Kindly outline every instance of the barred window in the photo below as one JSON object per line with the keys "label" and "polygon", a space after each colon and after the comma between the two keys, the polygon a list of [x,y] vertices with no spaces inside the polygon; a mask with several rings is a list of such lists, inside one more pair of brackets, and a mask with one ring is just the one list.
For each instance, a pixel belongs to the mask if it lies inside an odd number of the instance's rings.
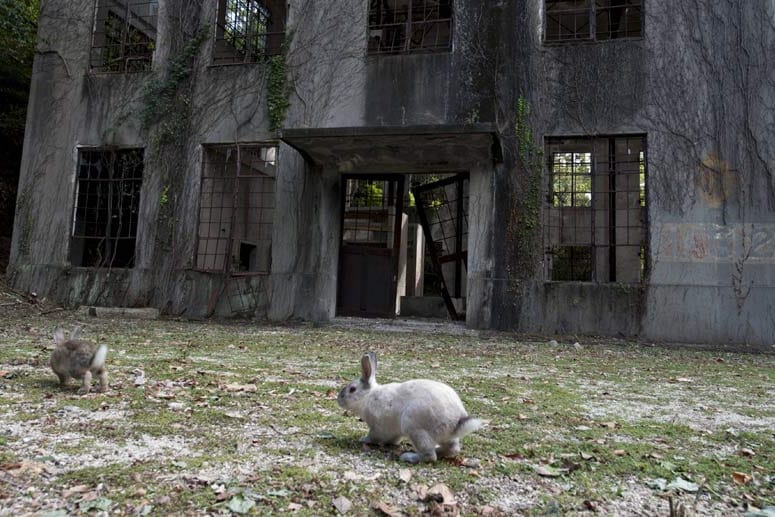
{"label": "barred window", "polygon": [[369,12],[369,37],[368,50],[370,54],[447,51],[451,50],[452,32],[452,0],[371,0]]}
{"label": "barred window", "polygon": [[200,200],[198,242],[195,263],[197,269],[235,274],[269,273],[271,265],[271,248],[275,202],[275,177],[278,147],[273,144],[210,145],[205,148]]}
{"label": "barred window", "polygon": [[90,60],[91,71],[120,73],[127,72],[140,72],[150,70],[157,36],[158,0],[97,0],[95,7],[94,27]]}
{"label": "barred window", "polygon": [[219,0],[213,58],[214,64],[229,64],[258,62],[264,56],[276,55],[281,52],[284,38],[286,11],[285,2],[278,0]]}
{"label": "barred window", "polygon": [[109,267],[130,268],[134,266],[141,186],[143,173],[143,149],[104,150],[100,149],[81,149],[79,153],[74,212],[70,251],[71,264],[82,267]]}
{"label": "barred window", "polygon": [[596,41],[623,38],[634,38],[641,37],[643,32],[642,0],[545,0],[545,32],[544,39],[545,43],[564,43],[578,41]]}
{"label": "barred window", "polygon": [[547,200],[545,212],[545,259],[547,278],[551,280],[637,283],[641,281],[645,267],[646,223],[646,184],[645,137],[641,136],[555,139],[547,139]]}

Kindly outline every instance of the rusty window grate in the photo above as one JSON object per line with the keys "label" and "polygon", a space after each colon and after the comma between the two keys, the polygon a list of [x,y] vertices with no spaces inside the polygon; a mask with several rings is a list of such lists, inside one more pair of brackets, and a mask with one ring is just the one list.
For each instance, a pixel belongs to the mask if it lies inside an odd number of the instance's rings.
{"label": "rusty window grate", "polygon": [[285,2],[276,0],[265,1],[251,0],[219,0],[213,56],[213,64],[228,64],[251,63],[259,61],[262,57],[276,55],[281,52],[284,39],[285,23]]}
{"label": "rusty window grate", "polygon": [[551,280],[637,283],[642,281],[645,270],[646,240],[646,185],[645,136],[554,139],[547,139],[547,199],[544,217],[546,277]]}
{"label": "rusty window grate", "polygon": [[393,247],[395,210],[397,199],[393,181],[379,179],[348,178],[345,186],[344,214],[342,244],[347,245],[354,245],[381,248],[389,248]]}
{"label": "rusty window grate", "polygon": [[452,34],[452,0],[371,0],[369,12],[369,34],[368,53],[373,54],[389,54],[419,52],[442,52],[451,50]]}
{"label": "rusty window grate", "polygon": [[90,60],[91,71],[110,73],[141,72],[150,70],[157,37],[158,0],[97,0],[95,6],[94,27]]}
{"label": "rusty window grate", "polygon": [[583,41],[597,41],[626,38],[640,38],[643,33],[643,14],[642,0],[545,0],[545,28],[544,41],[548,44],[565,43]]}
{"label": "rusty window grate", "polygon": [[109,267],[130,268],[134,266],[140,195],[143,172],[143,149],[103,150],[79,150],[73,223],[71,235],[70,258],[71,264],[80,267]]}
{"label": "rusty window grate", "polygon": [[200,200],[198,238],[195,266],[198,270],[236,274],[270,273],[271,265],[271,249],[275,202],[275,183],[278,147],[273,144],[210,145],[205,147]]}

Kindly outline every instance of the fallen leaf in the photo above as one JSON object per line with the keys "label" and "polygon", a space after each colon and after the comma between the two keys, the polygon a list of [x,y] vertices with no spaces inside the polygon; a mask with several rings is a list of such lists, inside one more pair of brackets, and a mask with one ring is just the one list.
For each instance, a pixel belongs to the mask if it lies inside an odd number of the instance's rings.
{"label": "fallen leaf", "polygon": [[615,422],[604,422],[599,425],[602,427],[603,427],[611,429],[616,429],[617,427],[617,423]]}
{"label": "fallen leaf", "polygon": [[738,451],[738,455],[744,456],[751,457],[755,455],[755,452],[751,449],[747,448],[743,448]]}
{"label": "fallen leaf", "polygon": [[616,456],[623,456],[627,454],[625,450],[621,449],[617,449],[612,451],[612,454]]}
{"label": "fallen leaf", "polygon": [[495,508],[489,505],[485,505],[478,509],[478,515],[484,516],[495,515],[496,513],[497,512]]}
{"label": "fallen leaf", "polygon": [[409,469],[400,469],[399,472],[399,480],[404,483],[408,483],[412,477],[412,471]]}
{"label": "fallen leaf", "polygon": [[398,508],[390,505],[382,501],[375,503],[371,507],[376,510],[379,515],[384,515],[388,517],[399,517],[401,514]]}
{"label": "fallen leaf", "polygon": [[326,393],[326,398],[331,399],[336,399],[337,397],[337,392],[333,389],[329,389]]}
{"label": "fallen leaf", "polygon": [[431,500],[446,505],[453,505],[457,503],[452,492],[444,483],[437,483],[428,490],[424,499],[423,500],[427,501]]}
{"label": "fallen leaf", "polygon": [[581,452],[580,455],[582,459],[586,460],[590,460],[594,458],[594,456],[590,454],[585,452]]}
{"label": "fallen leaf", "polygon": [[527,420],[528,418],[528,416],[522,413],[519,413],[518,416],[518,420]]}
{"label": "fallen leaf", "polygon": [[111,499],[105,498],[97,498],[97,499],[85,501],[86,500],[79,502],[79,508],[81,512],[86,513],[93,509],[104,511],[108,511],[113,503]]}
{"label": "fallen leaf", "polygon": [[671,379],[671,382],[686,383],[691,383],[694,381],[690,378],[680,377],[675,378]]}
{"label": "fallen leaf", "polygon": [[745,485],[749,483],[753,479],[751,475],[741,472],[736,471],[732,473],[733,481],[737,484]]}
{"label": "fallen leaf", "polygon": [[653,480],[652,480],[647,483],[647,486],[653,489],[664,491],[667,487],[667,480],[663,478],[657,478]]}
{"label": "fallen leaf", "polygon": [[523,455],[519,453],[511,453],[509,454],[504,454],[503,456],[509,459],[514,460],[520,460],[525,459]]}
{"label": "fallen leaf", "polygon": [[80,494],[88,491],[92,488],[87,485],[77,485],[67,489],[63,493],[63,497],[68,498],[75,494]]}
{"label": "fallen leaf", "polygon": [[252,393],[257,391],[257,386],[254,384],[225,384],[220,387],[224,390],[230,392],[244,392],[248,393],[248,392]]}
{"label": "fallen leaf", "polygon": [[562,475],[562,470],[546,465],[538,465],[533,467],[537,474],[544,477],[558,477]]}
{"label": "fallen leaf", "polygon": [[247,513],[254,507],[256,503],[252,499],[239,494],[231,498],[227,506],[230,511],[234,513],[243,514]]}
{"label": "fallen leaf", "polygon": [[689,493],[696,493],[699,489],[699,485],[695,483],[686,480],[680,477],[678,477],[667,485],[665,489],[677,489]]}
{"label": "fallen leaf", "polygon": [[343,496],[339,496],[332,501],[333,505],[340,514],[345,514],[352,508],[352,504],[350,500]]}
{"label": "fallen leaf", "polygon": [[296,503],[292,502],[287,506],[287,511],[294,512],[301,510],[303,507],[303,505]]}

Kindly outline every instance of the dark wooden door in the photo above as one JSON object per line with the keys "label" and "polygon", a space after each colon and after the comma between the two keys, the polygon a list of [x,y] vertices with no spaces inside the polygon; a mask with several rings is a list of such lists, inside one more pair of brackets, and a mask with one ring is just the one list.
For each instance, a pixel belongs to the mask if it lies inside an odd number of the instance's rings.
{"label": "dark wooden door", "polygon": [[362,176],[343,176],[342,214],[338,280],[337,313],[343,315],[374,317],[395,317],[398,260],[400,248],[401,218],[403,207],[403,176]]}

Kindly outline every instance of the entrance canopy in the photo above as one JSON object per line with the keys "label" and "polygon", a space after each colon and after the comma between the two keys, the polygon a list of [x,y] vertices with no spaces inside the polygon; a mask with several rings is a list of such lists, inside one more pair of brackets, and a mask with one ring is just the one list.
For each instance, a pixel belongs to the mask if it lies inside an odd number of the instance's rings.
{"label": "entrance canopy", "polygon": [[500,142],[493,126],[489,124],[467,125],[432,125],[355,127],[300,129],[284,129],[282,140],[300,152],[308,163],[318,167],[337,170],[344,173],[435,173],[445,171],[467,171],[477,166],[487,166],[502,160]]}

